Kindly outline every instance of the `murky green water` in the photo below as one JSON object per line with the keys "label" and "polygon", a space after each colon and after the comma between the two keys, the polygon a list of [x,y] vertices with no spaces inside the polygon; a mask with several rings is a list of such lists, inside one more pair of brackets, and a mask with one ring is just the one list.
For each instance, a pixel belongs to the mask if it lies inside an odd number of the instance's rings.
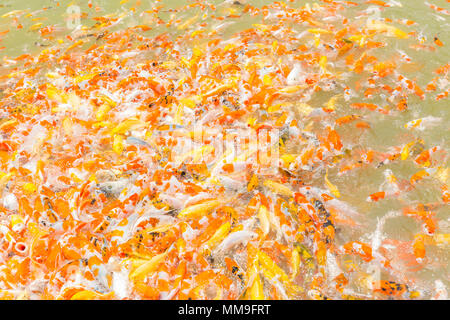
{"label": "murky green water", "polygon": [[[99,1],[93,0],[91,9],[86,1],[6,0],[0,2],[0,16],[15,10],[20,11],[0,19],[0,33],[9,29],[9,32],[1,36],[0,73],[5,75],[11,67],[6,68],[2,65],[9,58],[13,58],[25,53],[36,54],[48,47],[58,44],[58,40],[67,41],[65,37],[76,32],[69,26],[78,22],[71,17],[68,7],[79,6],[82,14],[80,25],[91,26],[97,22],[91,18],[108,15],[122,16],[121,21],[112,29],[118,29],[128,26],[147,24],[154,28],[146,34],[157,34],[167,31],[175,33],[179,30],[156,25],[157,18],[167,22],[173,17],[184,20],[207,13],[194,8],[178,15],[170,11],[192,2],[186,1],[168,0],[159,2],[142,0],[138,8],[135,1]],[[343,128],[340,132],[346,141],[351,141],[354,145],[384,151],[418,137],[423,139],[427,147],[438,145],[450,151],[449,127],[450,111],[447,98],[437,101],[433,98],[420,99],[415,97],[408,101],[409,110],[394,117],[372,112],[366,119],[371,123],[371,129],[364,134]],[[393,38],[388,40],[389,46],[377,52],[391,58],[399,49],[408,54],[414,62],[405,72],[412,79],[416,79],[419,85],[424,86],[434,77],[433,70],[448,63],[450,59],[450,46],[449,19],[447,15],[438,13],[427,6],[423,0],[396,0],[393,6],[382,11],[380,17],[395,19],[409,19],[418,23],[402,29],[420,32],[427,38],[427,43],[431,43],[434,37],[438,36],[445,45],[434,52],[413,49]],[[423,181],[425,185],[397,199],[373,203],[365,201],[368,195],[377,191],[384,180],[383,171],[375,168],[366,168],[353,171],[350,175],[338,176],[336,172],[330,172],[329,177],[338,187],[342,195],[342,200],[350,204],[367,217],[370,222],[360,236],[373,234],[378,219],[390,211],[400,210],[408,203],[439,201],[440,195],[438,187],[431,182]],[[419,278],[428,281],[440,279],[450,288],[449,247],[431,249],[428,253],[431,263],[415,275]],[[421,228],[417,223],[403,216],[388,220],[385,231],[387,238],[410,241]],[[428,116],[443,118],[441,122],[432,128],[422,131],[411,132],[402,127],[407,121]],[[223,31],[224,38],[236,31],[244,30],[260,19],[244,15],[239,18],[229,18],[223,21],[232,23]],[[411,162],[398,162],[384,166],[390,169],[400,181],[409,179],[417,170]],[[437,210],[436,215],[439,220],[438,233],[450,233],[450,218],[448,206]],[[213,1],[225,16],[234,10],[239,14],[241,6],[219,1]],[[56,31],[48,36],[42,37],[36,30],[49,25],[55,26]],[[168,10],[162,11],[158,17],[150,13],[152,6],[163,6]],[[444,0],[429,1],[450,11],[450,5]],[[252,5],[264,5],[272,1],[251,1]],[[349,18],[359,19],[355,14],[362,8],[354,8],[355,15]],[[448,156],[442,166],[449,167]],[[326,101],[329,96],[324,96],[321,100]],[[319,96],[317,103],[321,104]],[[378,102],[384,102],[380,97]],[[304,4],[305,0],[297,3]]]}

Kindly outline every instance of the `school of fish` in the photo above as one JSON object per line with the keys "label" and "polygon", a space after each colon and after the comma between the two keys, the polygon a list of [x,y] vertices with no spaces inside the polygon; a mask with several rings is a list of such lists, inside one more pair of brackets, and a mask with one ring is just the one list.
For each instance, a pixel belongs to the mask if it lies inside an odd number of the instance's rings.
{"label": "school of fish", "polygon": [[[418,66],[406,51],[396,50],[394,56],[386,56],[383,49],[401,42],[412,50],[424,50],[431,56],[445,53],[447,44],[438,35],[430,39],[415,30],[416,22],[405,19],[371,18],[371,10],[388,10],[399,5],[396,1],[278,1],[258,8],[249,2],[227,1],[219,5],[200,0],[172,10],[158,4],[143,12],[140,1],[121,1],[132,7],[121,14],[98,16],[95,1],[89,1],[89,13],[81,13],[91,21],[58,39],[63,27],[35,22],[29,30],[52,42],[39,53],[3,58],[0,79],[0,299],[446,299],[450,274],[426,284],[414,275],[431,264],[445,269],[449,261],[430,259],[430,252],[448,252],[450,239],[449,216],[450,189],[447,145],[429,145],[420,135],[449,119],[431,115],[400,123],[396,129],[404,134],[404,143],[386,148],[368,148],[359,140],[370,134],[374,122],[409,113],[411,103],[448,100],[450,62],[432,71],[432,82],[422,84],[408,74]],[[367,208],[389,202],[399,204],[398,210],[390,209],[370,227],[365,213],[345,201],[353,192],[341,189],[338,180],[347,179],[357,170],[374,170],[384,177],[378,189],[366,195]],[[222,141],[226,129],[250,129],[256,132],[278,132],[276,170],[263,170],[259,153],[251,144],[241,143],[240,153],[224,152],[217,156],[217,141]],[[385,227],[392,218],[416,225],[417,233],[408,242],[385,237]],[[34,15],[26,10],[15,10],[1,16],[17,29]],[[224,36],[224,32],[239,16],[254,19],[247,29]],[[147,24],[116,27],[130,15],[147,16]],[[414,192],[427,189],[433,196],[433,202],[412,201]],[[404,180],[396,175],[397,164],[410,167],[411,176]],[[445,9],[427,2],[428,9],[446,18],[450,12]],[[359,10],[358,19],[346,16],[347,10]]]}

